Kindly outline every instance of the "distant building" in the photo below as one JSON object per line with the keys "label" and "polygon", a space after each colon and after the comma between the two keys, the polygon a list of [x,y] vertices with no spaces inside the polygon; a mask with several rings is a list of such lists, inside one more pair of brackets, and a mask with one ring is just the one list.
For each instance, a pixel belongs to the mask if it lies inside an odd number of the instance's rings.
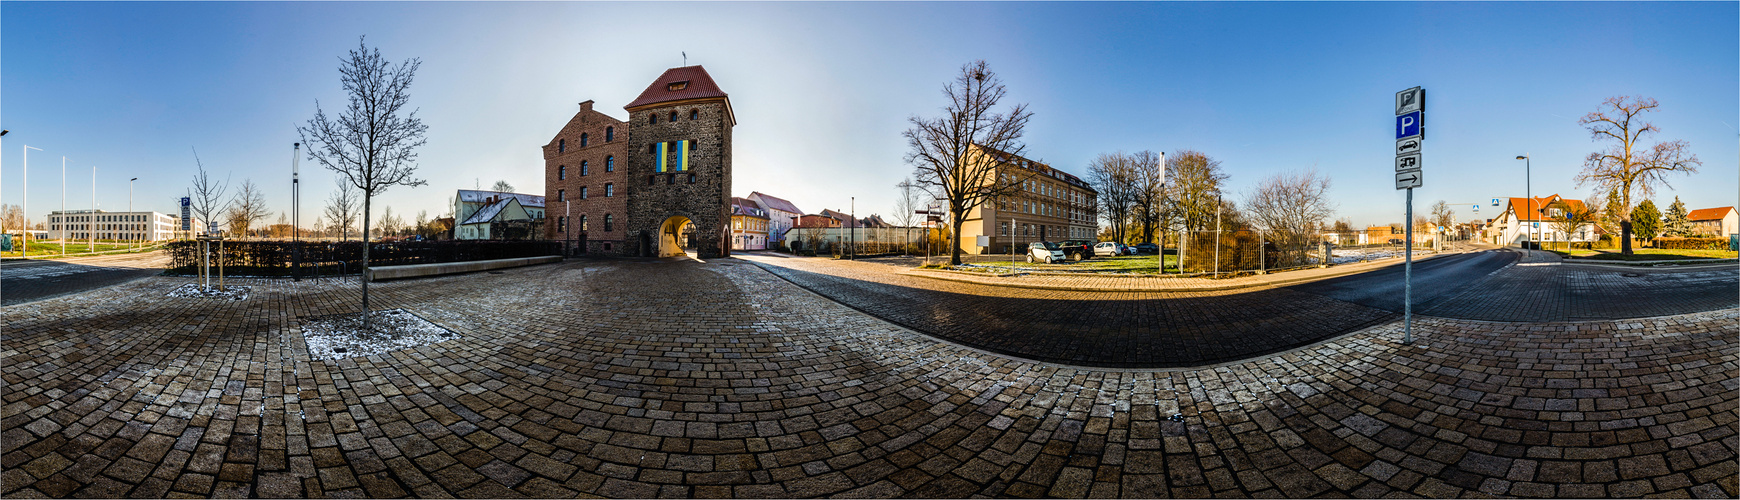
{"label": "distant building", "polygon": [[776,246],[776,244],[785,242],[787,232],[797,224],[797,220],[803,215],[802,211],[789,201],[758,192],[752,192],[748,198],[757,203],[768,212],[769,222],[769,246]]}
{"label": "distant building", "polygon": [[[61,239],[84,240],[91,239],[104,240],[131,241],[159,241],[173,239],[180,226],[179,217],[155,212],[109,212],[100,210],[51,211],[47,219],[48,239]],[[195,232],[203,232],[206,224],[196,219]]]}
{"label": "distant building", "polygon": [[1494,221],[1488,234],[1494,244],[1511,245],[1529,241],[1561,242],[1565,241],[1582,242],[1598,240],[1598,232],[1593,224],[1578,227],[1569,234],[1559,231],[1553,221],[1554,217],[1562,215],[1562,208],[1556,205],[1561,202],[1578,210],[1585,210],[1586,206],[1582,200],[1567,199],[1556,194],[1545,197],[1531,198],[1510,198],[1505,208]]}
{"label": "distant building", "polygon": [[546,193],[563,204],[551,207],[561,219],[544,235],[549,238],[581,242],[585,251],[628,256],[677,256],[691,249],[704,258],[730,255],[732,131],[736,122],[729,98],[699,65],[668,69],[625,107],[629,119],[620,120],[593,110],[592,101],[582,102],[579,112],[542,147],[546,166]]}
{"label": "distant building", "polygon": [[1693,233],[1724,237],[1740,233],[1740,212],[1733,206],[1692,210],[1688,215],[1688,220],[1693,224]]}
{"label": "distant building", "polygon": [[[1080,178],[1040,162],[974,144],[968,154],[990,156],[998,161],[994,182],[1019,184],[1018,191],[996,200],[989,200],[968,212],[963,223],[959,244],[965,253],[1008,253],[1011,245],[1025,245],[1031,242],[1097,238],[1098,229],[1097,208],[1097,191]],[[979,246],[978,236],[988,236],[988,246]]]}
{"label": "distant building", "polygon": [[454,238],[466,240],[477,239],[518,239],[533,238],[540,235],[545,217],[545,197],[533,195],[493,191],[459,190],[455,199],[455,219],[460,221],[454,229]]}
{"label": "distant building", "polygon": [[731,242],[733,250],[763,250],[767,248],[769,225],[770,221],[766,211],[753,201],[745,198],[733,197],[732,202]]}

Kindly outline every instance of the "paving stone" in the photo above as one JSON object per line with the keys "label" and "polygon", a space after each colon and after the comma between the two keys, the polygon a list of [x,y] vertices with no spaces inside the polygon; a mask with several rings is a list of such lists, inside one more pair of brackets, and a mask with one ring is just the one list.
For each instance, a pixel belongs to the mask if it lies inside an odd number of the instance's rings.
{"label": "paving stone", "polygon": [[[1325,326],[1282,319],[1334,313],[1337,306],[1273,315],[1251,329],[1297,329],[1269,356],[1225,350],[1229,363],[1198,368],[1109,370],[1020,360],[940,341],[822,298],[740,258],[707,262],[583,260],[503,272],[372,284],[372,301],[405,309],[460,334],[459,339],[362,358],[311,360],[298,328],[303,318],[352,311],[360,290],[355,280],[236,280],[255,294],[243,303],[162,297],[185,278],[154,277],[82,294],[5,307],[0,319],[6,383],[0,386],[0,488],[6,496],[514,497],[1117,496],[1688,496],[1736,497],[1736,382],[1733,352],[1740,333],[1740,309],[1612,321],[1509,323],[1417,316],[1414,346],[1399,345],[1400,324],[1382,320],[1306,348]],[[992,311],[1010,300],[1073,300],[1065,292],[1027,291],[958,297]],[[1179,292],[1140,314],[1193,314],[1214,301]],[[817,261],[809,270],[844,279],[874,276],[878,265]],[[1140,345],[1113,342],[1095,348],[1143,356]],[[1253,298],[1204,291],[1223,305]],[[1110,307],[1125,296],[1090,314],[1132,314]],[[664,300],[668,290],[684,290],[686,301]]]}

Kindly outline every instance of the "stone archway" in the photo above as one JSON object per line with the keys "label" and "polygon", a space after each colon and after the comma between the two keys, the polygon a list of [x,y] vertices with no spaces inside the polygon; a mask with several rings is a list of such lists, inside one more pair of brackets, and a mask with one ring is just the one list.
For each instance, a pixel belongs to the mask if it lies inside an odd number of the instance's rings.
{"label": "stone archway", "polygon": [[677,215],[668,218],[661,224],[658,237],[658,246],[657,257],[686,256],[685,247],[689,240],[688,236],[692,234],[694,226],[692,220],[685,216]]}

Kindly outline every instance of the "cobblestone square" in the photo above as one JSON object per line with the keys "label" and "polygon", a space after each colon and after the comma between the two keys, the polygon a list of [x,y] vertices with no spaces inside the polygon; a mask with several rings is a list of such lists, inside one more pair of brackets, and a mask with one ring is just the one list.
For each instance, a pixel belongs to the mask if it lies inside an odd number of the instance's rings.
{"label": "cobblestone square", "polygon": [[506,271],[372,284],[377,309],[403,309],[459,335],[457,339],[361,357],[314,361],[301,331],[308,318],[356,311],[360,289],[354,280],[233,280],[254,290],[244,302],[164,296],[191,279],[154,277],[81,294],[4,307],[0,425],[0,491],[7,497],[580,497],[968,497],[1304,497],[1308,496],[1737,497],[1737,345],[1740,309],[1641,318],[1541,324],[1418,317],[1414,345],[1400,345],[1400,323],[1379,317],[1371,325],[1245,359],[1187,368],[1095,368],[1036,361],[964,346],[889,323],[805,290],[744,259],[708,261],[578,260]]}

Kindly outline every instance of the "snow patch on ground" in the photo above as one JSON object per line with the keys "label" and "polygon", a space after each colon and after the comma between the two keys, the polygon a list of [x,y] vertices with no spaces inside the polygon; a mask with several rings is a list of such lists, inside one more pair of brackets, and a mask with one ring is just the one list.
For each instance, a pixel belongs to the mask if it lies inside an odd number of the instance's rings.
{"label": "snow patch on ground", "polygon": [[402,309],[372,311],[370,328],[363,329],[361,313],[352,313],[308,318],[303,324],[302,331],[311,360],[334,360],[352,357],[378,355],[402,349],[429,345],[459,338],[458,334]]}
{"label": "snow patch on ground", "polygon": [[222,290],[216,287],[205,287],[195,283],[189,283],[176,288],[169,292],[167,296],[172,297],[195,298],[211,298],[240,301],[249,297],[252,287],[227,286]]}

